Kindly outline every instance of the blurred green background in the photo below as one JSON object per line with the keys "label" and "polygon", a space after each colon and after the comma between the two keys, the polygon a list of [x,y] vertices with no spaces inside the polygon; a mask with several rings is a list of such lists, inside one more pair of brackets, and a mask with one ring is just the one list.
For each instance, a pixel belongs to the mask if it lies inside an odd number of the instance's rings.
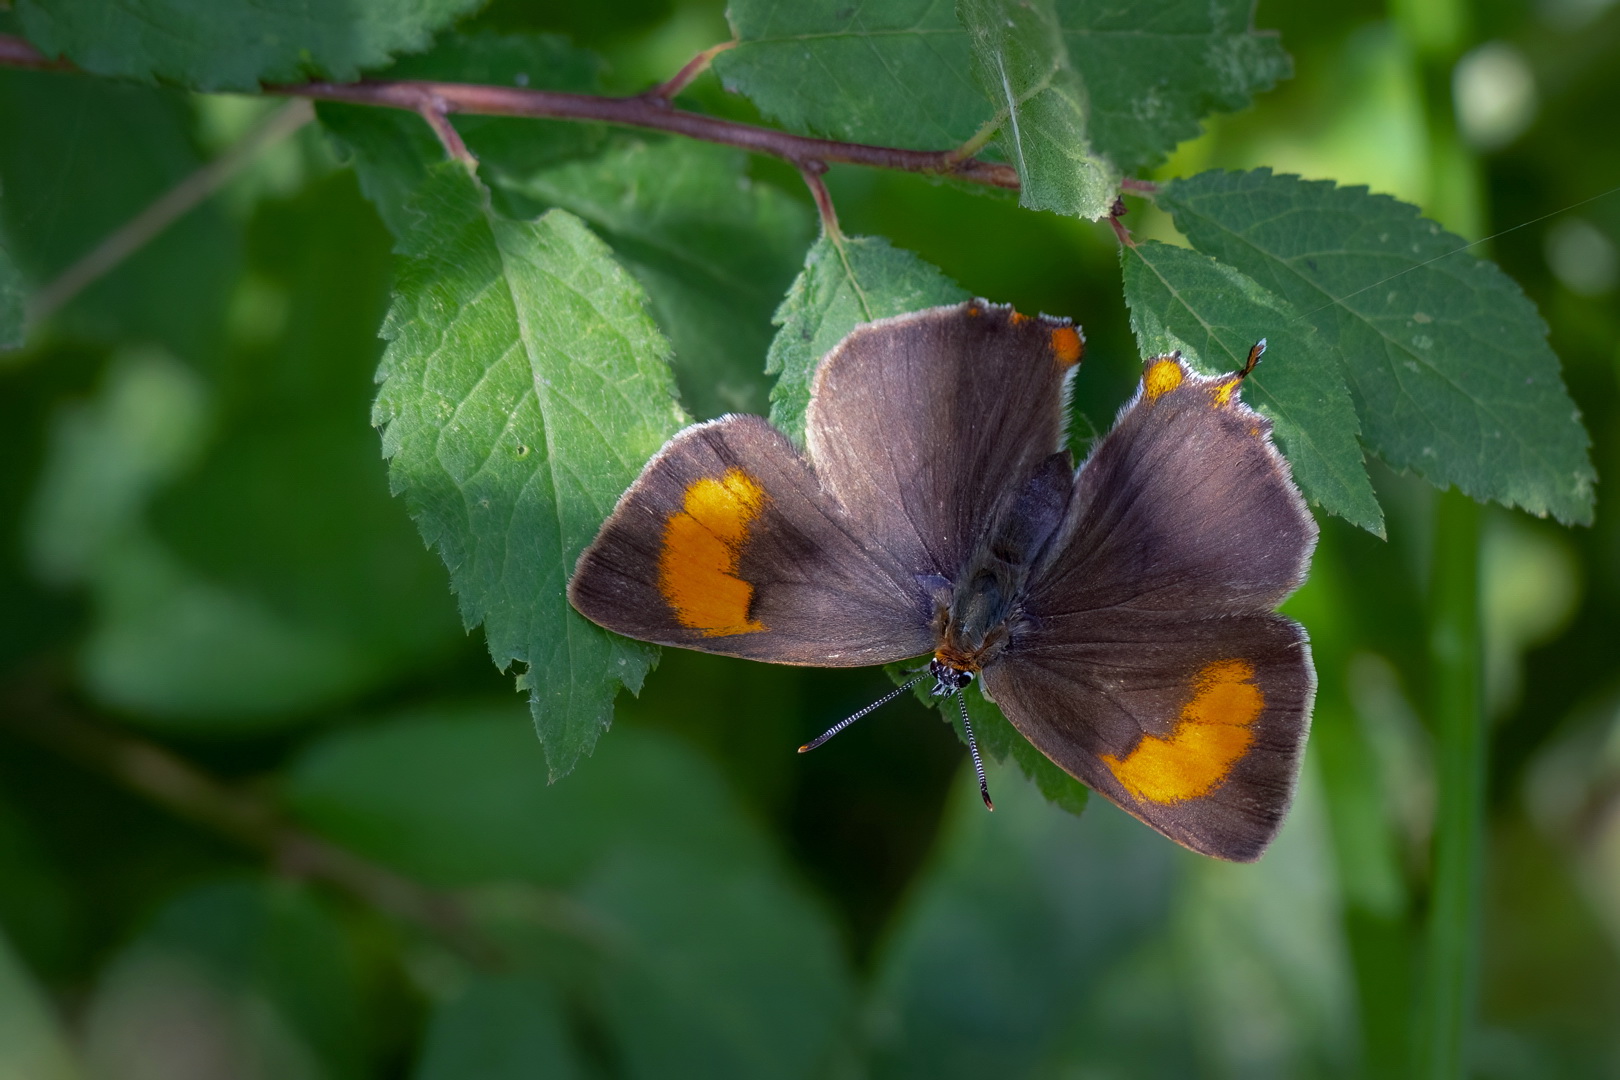
{"label": "blurred green background", "polygon": [[[313,124],[258,154],[225,187],[55,314],[26,349],[0,357],[0,1078],[701,1076],[1277,1077],[1398,1075],[1410,1060],[1435,800],[1426,633],[1435,493],[1417,481],[1375,470],[1389,542],[1326,519],[1311,579],[1287,607],[1311,632],[1322,684],[1299,799],[1280,840],[1251,868],[1199,860],[1097,800],[1077,819],[1045,804],[1014,771],[995,771],[996,814],[983,812],[954,736],[913,701],[897,702],[806,758],[795,747],[888,688],[882,673],[785,670],[669,650],[589,761],[551,787],[522,702],[459,622],[444,572],[388,489],[369,409],[391,274],[388,232]],[[1180,150],[1162,175],[1262,165],[1394,193],[1484,246],[1541,306],[1604,479],[1620,473],[1620,139],[1620,6],[1603,0],[1482,0],[1448,26],[1408,3],[1260,4],[1256,24],[1280,31],[1297,76]],[[1491,508],[1481,561],[1490,747],[1488,845],[1473,1076],[1620,1076],[1620,516],[1600,485],[1597,524],[1579,531]],[[73,76],[0,70],[0,224],[22,269],[45,282],[207,159],[224,153],[280,102],[194,96]],[[827,178],[846,232],[888,236],[982,296],[1080,320],[1092,342],[1075,397],[1082,427],[1104,430],[1138,374],[1110,231],[913,177],[836,167]],[[641,90],[728,34],[721,3],[639,0],[583,5],[496,1],[469,26],[557,31],[604,55],[608,89]],[[756,159],[752,189],[802,242],[765,252],[736,338],[764,358],[772,312],[813,236],[814,210],[790,168]],[[752,114],[708,75],[692,88],[691,105],[743,119]],[[1138,236],[1171,237],[1168,221],[1135,201],[1126,222]],[[763,403],[764,377],[726,393]]]}

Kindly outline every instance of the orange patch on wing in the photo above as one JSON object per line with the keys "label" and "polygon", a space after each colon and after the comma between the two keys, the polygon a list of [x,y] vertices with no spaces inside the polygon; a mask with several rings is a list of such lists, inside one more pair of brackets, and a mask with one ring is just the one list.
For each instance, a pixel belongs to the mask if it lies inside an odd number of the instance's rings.
{"label": "orange patch on wing", "polygon": [[1163,358],[1154,361],[1149,365],[1143,377],[1143,388],[1145,397],[1150,401],[1174,390],[1183,383],[1184,373],[1179,361],[1169,358]]}
{"label": "orange patch on wing", "polygon": [[1124,759],[1105,754],[1102,759],[1126,791],[1139,801],[1168,804],[1206,796],[1224,781],[1234,764],[1247,752],[1254,739],[1252,727],[1264,708],[1264,695],[1253,682],[1254,666],[1241,658],[1211,663],[1199,671],[1192,684],[1193,694],[1182,708],[1175,728],[1168,737],[1145,735]]}
{"label": "orange patch on wing", "polygon": [[1241,383],[1241,378],[1234,377],[1217,385],[1213,390],[1212,394],[1214,405],[1223,406],[1229,403],[1233,394],[1239,387]]}
{"label": "orange patch on wing", "polygon": [[1080,362],[1083,352],[1083,341],[1075,328],[1065,326],[1052,330],[1050,337],[1050,343],[1056,359],[1061,366],[1068,367]]}
{"label": "orange patch on wing", "polygon": [[735,574],[751,525],[769,499],[762,487],[743,470],[731,468],[720,479],[702,478],[687,486],[682,509],[666,519],[659,561],[659,588],[681,625],[714,637],[765,631],[765,625],[748,618],[754,587]]}
{"label": "orange patch on wing", "polygon": [[1012,326],[1017,327],[1022,325],[1030,321],[1031,317],[1025,314],[1015,311],[1010,314],[1009,321]]}

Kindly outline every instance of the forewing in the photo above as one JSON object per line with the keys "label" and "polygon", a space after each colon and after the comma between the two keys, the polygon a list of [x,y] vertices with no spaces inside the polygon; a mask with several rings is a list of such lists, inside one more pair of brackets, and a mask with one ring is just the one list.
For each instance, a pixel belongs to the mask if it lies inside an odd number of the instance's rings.
{"label": "forewing", "polygon": [[819,365],[807,414],[806,443],[818,477],[846,510],[852,527],[913,572],[955,577],[983,534],[1018,496],[1026,479],[1064,443],[1067,383],[1084,350],[1079,331],[1064,320],[1026,316],[979,300],[867,324],[850,334]]}
{"label": "forewing", "polygon": [[1272,613],[1214,617],[1190,622],[1177,614],[1099,613],[1082,640],[1065,641],[1063,648],[1029,651],[1014,645],[983,673],[984,687],[1023,736],[1064,770],[1154,828],[1196,852],[1228,860],[1254,861],[1273,839],[1290,804],[1307,733],[1315,682],[1306,636],[1297,623]]}
{"label": "forewing", "polygon": [[1303,581],[1318,529],[1270,436],[1271,423],[1241,402],[1239,377],[1203,378],[1172,356],[1149,361],[1141,389],[1079,472],[1068,524],[1045,564],[1037,570],[1026,606],[1045,636],[1061,635],[1068,624],[1088,621],[1093,612],[1120,609],[1189,613],[1193,617],[1271,609]]}
{"label": "forewing", "polygon": [[879,548],[861,543],[837,502],[826,495],[797,449],[761,417],[729,416],[680,431],[655,457],[620,500],[595,541],[581,556],[569,586],[569,599],[582,614],[610,630],[642,640],[765,661],[818,666],[857,666],[891,662],[931,651],[932,602],[923,587]]}

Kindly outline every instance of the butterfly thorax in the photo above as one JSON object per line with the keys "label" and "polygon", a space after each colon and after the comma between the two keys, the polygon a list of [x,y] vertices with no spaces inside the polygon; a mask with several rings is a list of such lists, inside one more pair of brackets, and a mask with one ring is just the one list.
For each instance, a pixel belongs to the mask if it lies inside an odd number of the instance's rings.
{"label": "butterfly thorax", "polygon": [[937,647],[930,668],[937,681],[935,693],[953,692],[993,661],[1008,644],[1022,618],[1021,607],[1027,581],[1054,536],[1066,510],[1073,477],[1073,465],[1066,452],[1052,454],[1031,475],[980,542],[947,589],[936,592],[936,611],[932,624]]}

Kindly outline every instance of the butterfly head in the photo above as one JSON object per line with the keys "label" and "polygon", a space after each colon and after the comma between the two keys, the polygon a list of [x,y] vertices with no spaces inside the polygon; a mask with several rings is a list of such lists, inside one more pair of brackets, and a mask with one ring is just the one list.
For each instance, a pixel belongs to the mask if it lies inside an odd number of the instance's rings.
{"label": "butterfly head", "polygon": [[936,681],[930,693],[934,696],[945,696],[959,692],[975,679],[976,670],[959,666],[950,660],[937,655],[928,665],[928,672]]}

